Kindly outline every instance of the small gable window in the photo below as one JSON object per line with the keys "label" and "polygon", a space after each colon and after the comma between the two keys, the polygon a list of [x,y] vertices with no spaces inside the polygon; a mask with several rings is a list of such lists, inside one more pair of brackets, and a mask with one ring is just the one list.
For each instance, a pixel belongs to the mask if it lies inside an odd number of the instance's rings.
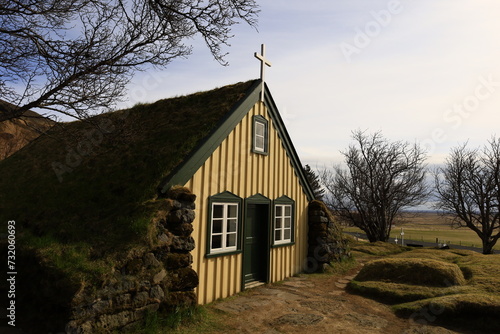
{"label": "small gable window", "polygon": [[286,196],[283,196],[275,200],[274,205],[274,245],[290,244],[294,242],[294,230],[295,226],[294,217],[294,201]]}
{"label": "small gable window", "polygon": [[254,116],[253,121],[253,152],[261,154],[268,154],[268,122],[263,116],[257,115],[259,116]]}
{"label": "small gable window", "polygon": [[207,242],[207,256],[213,255],[215,256],[223,254],[238,252],[241,249],[239,240],[241,216],[241,198],[229,192],[225,192],[220,194],[210,197],[209,202],[209,216]]}

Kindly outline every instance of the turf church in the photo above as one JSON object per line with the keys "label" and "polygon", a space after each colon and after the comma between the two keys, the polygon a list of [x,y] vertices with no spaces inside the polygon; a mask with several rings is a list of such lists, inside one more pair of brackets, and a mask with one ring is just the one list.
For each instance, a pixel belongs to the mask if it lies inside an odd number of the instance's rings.
{"label": "turf church", "polygon": [[198,302],[202,304],[232,295],[246,288],[263,283],[280,281],[304,270],[308,249],[307,206],[313,195],[302,169],[300,161],[270,92],[264,81],[264,68],[271,65],[265,57],[264,44],[260,54],[254,53],[261,62],[261,80],[256,80],[226,115],[217,129],[183,163],[176,173],[171,174],[163,187],[164,192],[172,185],[183,185],[197,195],[193,237],[197,247],[192,251],[193,261],[192,267],[199,275],[199,285],[197,289]]}

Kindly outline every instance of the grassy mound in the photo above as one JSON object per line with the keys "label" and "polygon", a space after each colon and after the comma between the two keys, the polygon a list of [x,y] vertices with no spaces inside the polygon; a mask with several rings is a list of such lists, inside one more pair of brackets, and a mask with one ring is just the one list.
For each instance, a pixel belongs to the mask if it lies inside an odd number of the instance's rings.
{"label": "grassy mound", "polygon": [[475,293],[469,294],[457,294],[411,302],[393,306],[393,309],[398,316],[408,317],[417,323],[425,324],[432,322],[445,325],[449,324],[462,329],[468,329],[475,333],[499,333],[500,329],[500,324],[498,320],[500,317],[500,296],[496,295]]}
{"label": "grassy mound", "polygon": [[375,281],[370,281],[362,282],[354,280],[349,285],[350,291],[382,301],[386,303],[393,304],[402,303],[437,297],[445,295],[470,292],[471,288],[467,286],[434,287],[432,286],[414,285],[398,283]]}
{"label": "grassy mound", "polygon": [[398,258],[387,258],[373,261],[364,266],[355,279],[358,281],[386,281],[398,283],[412,284],[439,287],[446,287],[452,285],[461,285],[465,284],[465,279],[459,267],[455,264],[439,261],[426,259]]}
{"label": "grassy mound", "polygon": [[491,294],[470,293],[466,294],[457,294],[437,297],[435,298],[400,304],[392,307],[399,316],[410,316],[414,313],[424,309],[434,309],[436,310],[435,314],[453,318],[460,317],[469,317],[489,315],[490,317],[500,318],[500,296],[491,295]]}
{"label": "grassy mound", "polygon": [[[374,260],[366,264],[355,279],[348,286],[350,291],[391,304],[397,315],[407,317],[420,324],[437,323],[446,326],[457,326],[464,329],[468,328],[488,332],[500,332],[500,324],[497,320],[500,316],[500,255],[485,255],[475,252],[463,250],[447,250],[427,249],[423,248],[390,255],[383,259]],[[383,246],[374,246],[378,248]]]}

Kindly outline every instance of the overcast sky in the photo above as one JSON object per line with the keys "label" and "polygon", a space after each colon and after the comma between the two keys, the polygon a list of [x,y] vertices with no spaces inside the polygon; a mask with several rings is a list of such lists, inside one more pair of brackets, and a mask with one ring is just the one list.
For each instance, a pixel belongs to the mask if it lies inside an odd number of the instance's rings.
{"label": "overcast sky", "polygon": [[471,147],[484,145],[491,136],[500,132],[500,2],[496,0],[413,0],[390,1],[368,0],[296,0],[268,1],[258,0],[260,8],[258,31],[243,24],[236,27],[227,58],[230,65],[224,68],[213,59],[201,41],[193,40],[194,52],[189,58],[177,60],[164,71],[153,70],[139,73],[130,87],[128,105],[206,90],[259,77],[260,64],[253,54],[260,51],[260,43],[266,43],[266,56],[273,64],[266,72],[266,81],[303,163],[318,167],[343,161],[338,151],[344,150],[351,141],[351,131],[357,129],[380,132],[390,140],[418,141],[428,149],[429,163],[442,163],[450,149],[468,140]]}

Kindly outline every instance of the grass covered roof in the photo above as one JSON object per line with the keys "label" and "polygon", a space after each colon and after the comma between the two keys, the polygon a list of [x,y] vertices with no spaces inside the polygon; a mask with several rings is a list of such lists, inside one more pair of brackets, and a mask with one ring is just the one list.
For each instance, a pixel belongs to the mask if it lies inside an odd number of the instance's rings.
{"label": "grass covered roof", "polygon": [[93,274],[111,258],[146,241],[151,218],[155,210],[153,201],[157,195],[160,183],[221,124],[235,105],[244,98],[256,81],[248,81],[200,93],[158,101],[151,104],[138,105],[130,109],[96,116],[85,122],[78,121],[54,127],[47,135],[42,136],[12,156],[0,162],[0,220],[5,232],[8,219],[16,221],[17,240],[24,246],[35,250],[42,257],[63,271]]}

